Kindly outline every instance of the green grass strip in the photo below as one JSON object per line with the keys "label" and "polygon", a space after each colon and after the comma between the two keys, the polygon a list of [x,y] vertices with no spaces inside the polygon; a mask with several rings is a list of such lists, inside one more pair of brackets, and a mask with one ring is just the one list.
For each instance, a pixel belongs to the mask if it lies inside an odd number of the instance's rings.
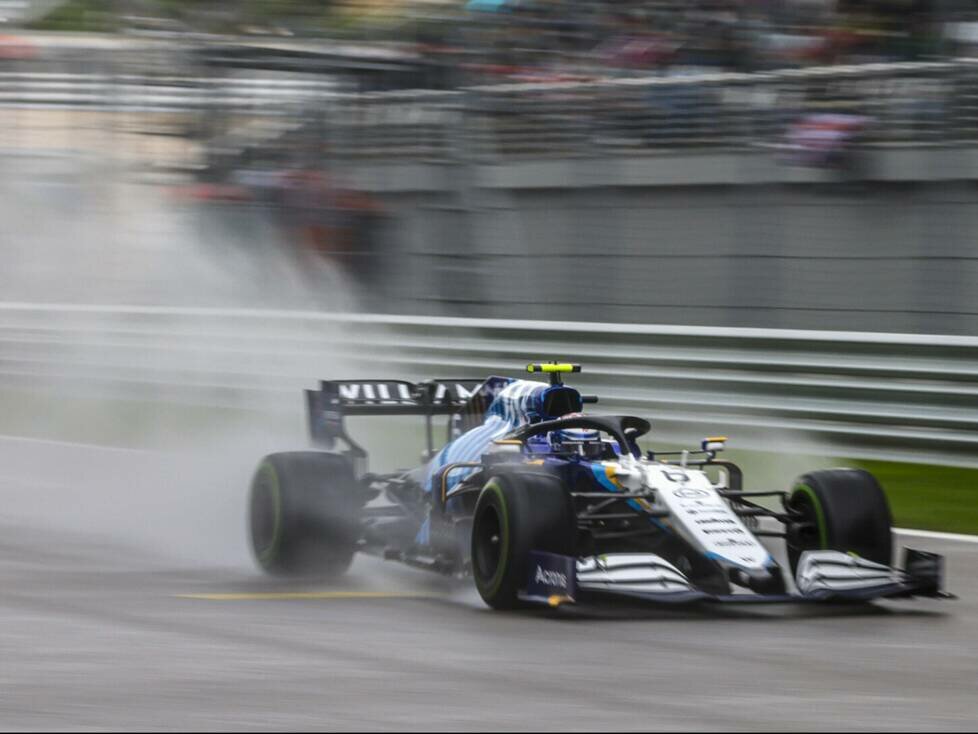
{"label": "green grass strip", "polygon": [[978,534],[978,470],[952,467],[907,463],[864,460],[849,460],[847,464],[865,469],[875,475],[887,494],[893,513],[895,526],[957,533]]}

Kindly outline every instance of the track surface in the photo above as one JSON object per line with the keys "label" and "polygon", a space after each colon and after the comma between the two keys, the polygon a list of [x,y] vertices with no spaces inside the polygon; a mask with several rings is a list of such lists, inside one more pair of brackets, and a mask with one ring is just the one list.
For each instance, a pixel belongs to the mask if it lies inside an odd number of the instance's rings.
{"label": "track surface", "polygon": [[[186,462],[157,455],[0,440],[0,640],[0,729],[486,729],[696,729],[771,730],[850,729],[973,729],[978,712],[975,694],[978,665],[978,545],[911,538],[910,544],[948,554],[950,586],[962,599],[826,609],[779,607],[690,612],[614,608],[590,614],[524,615],[489,613],[470,589],[371,559],[358,559],[349,578],[331,589],[315,583],[277,583],[261,577],[244,562],[243,501],[198,510],[179,489],[186,484]],[[159,514],[166,501],[145,501],[150,490],[174,492],[182,512]],[[409,596],[335,596],[333,592],[401,593]],[[233,546],[222,559],[209,544]],[[213,489],[229,498],[243,489]]]}

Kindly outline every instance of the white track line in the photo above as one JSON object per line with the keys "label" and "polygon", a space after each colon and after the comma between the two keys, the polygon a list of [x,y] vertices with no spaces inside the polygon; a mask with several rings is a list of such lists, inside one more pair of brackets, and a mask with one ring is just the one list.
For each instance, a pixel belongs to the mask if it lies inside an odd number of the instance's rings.
{"label": "white track line", "polygon": [[924,530],[893,528],[894,533],[915,537],[930,538],[952,541],[978,544],[978,535],[948,533]]}

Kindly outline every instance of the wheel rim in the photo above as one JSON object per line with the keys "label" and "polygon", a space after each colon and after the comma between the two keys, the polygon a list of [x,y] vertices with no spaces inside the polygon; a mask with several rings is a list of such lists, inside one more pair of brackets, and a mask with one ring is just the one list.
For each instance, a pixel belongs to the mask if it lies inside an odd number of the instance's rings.
{"label": "wheel rim", "polygon": [[256,477],[251,494],[250,521],[253,546],[259,561],[266,562],[272,558],[276,549],[281,521],[281,510],[278,484],[272,471],[263,466]]}
{"label": "wheel rim", "polygon": [[475,535],[473,547],[473,565],[478,578],[484,582],[489,582],[495,577],[498,570],[502,553],[502,531],[499,515],[495,507],[487,506],[482,511],[475,526]]}

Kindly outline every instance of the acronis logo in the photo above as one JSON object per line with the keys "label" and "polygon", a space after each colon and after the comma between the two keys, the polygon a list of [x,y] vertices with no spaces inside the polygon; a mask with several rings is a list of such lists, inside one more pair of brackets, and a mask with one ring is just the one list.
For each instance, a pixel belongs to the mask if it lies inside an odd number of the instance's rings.
{"label": "acronis logo", "polygon": [[543,599],[556,595],[562,598],[573,598],[576,590],[576,559],[572,557],[540,551],[531,551],[527,560],[527,586],[526,591],[528,596]]}
{"label": "acronis logo", "polygon": [[535,574],[535,582],[544,584],[551,587],[558,587],[566,590],[568,584],[566,574],[555,571],[546,570],[537,564]]}

